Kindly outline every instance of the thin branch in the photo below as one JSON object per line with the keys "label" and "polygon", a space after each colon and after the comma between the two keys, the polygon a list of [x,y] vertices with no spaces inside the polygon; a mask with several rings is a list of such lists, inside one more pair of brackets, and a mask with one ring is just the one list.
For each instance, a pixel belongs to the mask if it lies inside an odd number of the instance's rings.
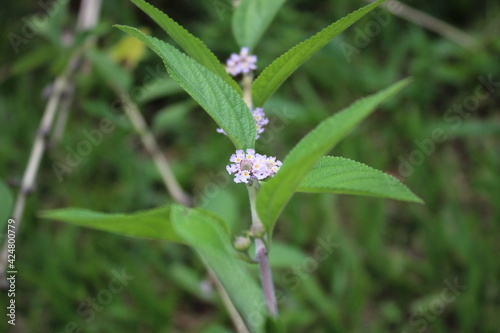
{"label": "thin branch", "polygon": [[[58,77],[54,83],[52,93],[47,104],[40,124],[36,136],[26,169],[24,173],[21,185],[14,207],[12,217],[16,222],[16,230],[18,231],[20,227],[27,197],[33,191],[35,184],[35,180],[44,153],[46,149],[47,137],[51,130],[53,121],[56,115],[58,107],[60,103],[69,78],[70,71],[68,65],[68,70],[65,71],[62,76]],[[7,243],[5,241],[0,258],[0,276],[4,283],[8,252]]]}
{"label": "thin branch", "polygon": [[92,28],[96,26],[98,21],[101,5],[101,0],[85,0],[81,2],[79,10],[79,15],[77,21],[76,30],[81,31]]}
{"label": "thin branch", "polygon": [[[477,46],[478,42],[468,34],[451,25],[428,14],[396,0],[391,0],[381,5],[392,13],[414,23],[434,32],[448,39],[465,48],[471,48]],[[369,2],[374,2],[377,0],[365,0]]]}
{"label": "thin branch", "polygon": [[[23,178],[19,192],[17,197],[12,216],[16,223],[16,234],[18,234],[28,194],[34,189],[36,176],[38,172],[43,155],[47,147],[47,138],[51,130],[58,108],[65,96],[65,90],[69,83],[73,74],[76,70],[80,61],[82,53],[82,48],[79,48],[73,55],[63,73],[55,79],[50,97],[45,108],[34,142],[33,146]],[[79,20],[89,21],[81,17],[91,16],[97,18],[100,7],[100,0],[82,0],[82,8],[85,2],[94,4],[91,7],[94,11],[84,10],[79,12]],[[4,287],[8,252],[7,243],[5,241],[0,257],[0,287]]]}
{"label": "thin branch", "polygon": [[168,191],[175,201],[185,206],[191,207],[193,203],[192,198],[185,193],[177,181],[172,171],[169,163],[167,159],[160,149],[153,135],[149,129],[147,124],[136,104],[132,101],[128,95],[120,92],[119,97],[123,105],[126,114],[133,125],[147,151],[151,155]]}
{"label": "thin branch", "polygon": [[215,285],[217,290],[219,293],[226,308],[227,309],[235,327],[238,333],[250,333],[238,311],[235,307],[226,291],[224,287],[216,275],[210,268],[207,263],[203,261],[207,270],[208,270],[211,279]]}
{"label": "thin branch", "polygon": [[[255,241],[255,246],[256,260],[259,265],[260,275],[264,296],[269,313],[274,317],[278,316],[278,310],[274,284],[272,277],[272,272],[270,266],[268,254],[264,239],[256,238]],[[251,179],[248,184],[247,188],[248,190],[251,209],[252,221],[252,226],[263,226],[256,209],[256,197],[260,186],[257,179]],[[265,234],[263,237],[267,237]]]}
{"label": "thin branch", "polygon": [[74,95],[74,85],[69,81],[64,93],[66,95],[62,98],[57,116],[50,140],[49,146],[57,146],[62,139],[69,115],[69,110],[72,104]]}

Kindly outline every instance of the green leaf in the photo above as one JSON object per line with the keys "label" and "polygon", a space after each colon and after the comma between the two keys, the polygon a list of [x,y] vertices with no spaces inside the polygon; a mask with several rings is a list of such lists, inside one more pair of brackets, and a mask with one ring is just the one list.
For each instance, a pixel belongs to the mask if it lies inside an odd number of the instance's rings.
{"label": "green leaf", "polygon": [[307,261],[308,257],[305,253],[301,251],[298,247],[284,243],[273,241],[272,246],[272,250],[269,254],[269,258],[270,264],[272,268],[286,268],[299,267]]}
{"label": "green leaf", "polygon": [[257,196],[257,207],[259,215],[271,234],[278,217],[285,205],[299,186],[303,178],[318,159],[327,153],[358,124],[375,110],[378,105],[402,89],[410,80],[405,79],[375,94],[359,100],[340,112],[324,120],[313,130],[304,137],[292,150],[285,159],[281,168],[275,177],[263,184]]}
{"label": "green leaf", "polygon": [[60,50],[57,48],[49,44],[43,44],[24,54],[18,57],[14,63],[11,68],[11,75],[18,75],[23,74],[27,72],[32,71],[43,65],[49,66],[48,64],[60,55]]}
{"label": "green leaf", "polygon": [[237,259],[235,251],[232,247],[228,232],[221,227],[222,221],[214,214],[197,209],[191,209],[180,206],[172,206],[172,220],[176,230],[196,251],[199,255],[213,271],[221,283],[249,329],[253,332],[262,332],[263,317],[266,311],[262,292],[255,280],[251,278],[244,266],[243,262]]}
{"label": "green leaf", "polygon": [[125,26],[117,26],[117,27],[142,41],[163,59],[165,65],[171,77],[191,95],[207,112],[226,133],[233,143],[238,149],[244,149],[253,148],[255,141],[256,131],[255,122],[251,113],[245,103],[235,90],[220,78],[195,61],[172,46],[155,38],[147,36],[137,29]]}
{"label": "green leaf", "polygon": [[185,131],[185,129],[189,127],[188,123],[190,119],[186,114],[195,107],[196,107],[196,103],[192,99],[173,104],[170,104],[157,112],[153,120],[153,125],[152,127],[155,133],[159,133],[169,131],[179,132]]}
{"label": "green leaf", "polygon": [[1,179],[0,182],[0,236],[5,230],[5,225],[7,224],[8,220],[12,215],[12,211],[14,202],[14,199],[12,193],[5,183]]}
{"label": "green leaf", "polygon": [[43,218],[61,221],[75,225],[134,237],[156,239],[164,240],[179,243],[184,243],[184,239],[180,237],[174,229],[170,220],[170,213],[171,209],[168,205],[154,209],[130,214],[101,213],[85,209],[75,208],[69,208],[45,211],[40,214]]}
{"label": "green leaf", "polygon": [[172,19],[166,14],[162,12],[150,4],[142,0],[131,0],[134,4],[144,12],[151,18],[179,44],[185,52],[202,65],[206,67],[211,72],[219,76],[228,84],[241,95],[241,88],[226,71],[225,68],[207,46],[200,40],[191,34],[184,28]]}
{"label": "green leaf", "polygon": [[253,101],[256,106],[262,106],[266,101],[281,85],[292,73],[313,55],[328,43],[335,37],[372,10],[386,0],[380,0],[372,4],[366,6],[337,21],[310,38],[297,45],[272,62],[257,78],[254,82],[252,88]]}
{"label": "green leaf", "polygon": [[200,284],[201,285],[205,276],[194,266],[189,266],[185,264],[181,264],[169,263],[169,265],[164,265],[164,263],[158,263],[163,266],[161,273],[166,275],[173,282],[178,286],[195,296],[206,301],[212,301],[215,299],[214,294],[208,293],[200,288]]}
{"label": "green leaf", "polygon": [[321,158],[311,170],[305,176],[297,190],[299,192],[318,193],[323,192],[345,194],[371,196],[420,203],[424,202],[410,191],[407,187],[394,177],[381,171],[372,168],[364,164],[355,161],[340,157],[325,156]]}
{"label": "green leaf", "polygon": [[165,72],[164,76],[155,77],[152,81],[145,84],[141,87],[141,93],[136,95],[138,96],[134,99],[140,104],[146,103],[155,99],[162,98],[185,92],[172,78],[170,78]]}
{"label": "green leaf", "polygon": [[[46,38],[55,46],[63,48],[61,35],[67,21],[69,2],[62,2],[52,6],[48,9],[44,8],[45,12],[38,12],[27,19],[23,18],[23,21],[31,30],[28,35],[23,31],[24,38],[30,36],[28,40],[32,38],[34,32],[35,33]],[[40,14],[43,13],[43,18],[41,21]]]}
{"label": "green leaf", "polygon": [[286,0],[242,0],[240,4],[233,15],[232,24],[233,33],[240,47],[248,47],[250,50],[254,48],[270,24],[280,8]]}

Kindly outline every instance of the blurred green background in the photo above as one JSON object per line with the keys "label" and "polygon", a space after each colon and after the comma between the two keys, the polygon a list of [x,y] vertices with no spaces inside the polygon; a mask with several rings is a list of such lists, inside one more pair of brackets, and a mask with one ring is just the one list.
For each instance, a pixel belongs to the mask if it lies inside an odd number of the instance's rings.
{"label": "blurred green background", "polygon": [[[259,151],[283,159],[290,148],[320,121],[359,98],[383,88],[404,77],[413,76],[414,82],[372,116],[330,154],[352,158],[397,176],[427,203],[420,205],[377,199],[330,195],[295,195],[278,223],[271,259],[280,300],[280,312],[288,332],[498,332],[500,307],[500,264],[498,260],[500,228],[500,117],[498,113],[500,90],[500,4],[497,0],[461,1],[412,1],[407,3],[466,32],[477,43],[467,48],[378,8],[374,12],[389,19],[373,37],[363,38],[378,21],[370,14],[322,49],[284,84],[265,107],[273,125],[257,146]],[[121,117],[116,94],[85,54],[84,64],[74,78],[75,94],[62,140],[52,143],[42,163],[34,193],[29,197],[17,243],[17,325],[11,328],[2,314],[0,332],[233,332],[232,324],[199,259],[186,247],[154,241],[139,240],[40,219],[36,215],[42,210],[73,206],[108,212],[133,212],[171,202],[152,161],[126,118]],[[98,35],[97,53],[119,59],[132,97],[139,105],[183,187],[205,207],[223,215],[236,235],[250,224],[245,189],[221,176],[233,150],[230,141],[215,132],[216,124],[168,78],[159,58],[125,37],[113,24],[141,26],[157,37],[168,39],[156,24],[126,0],[104,1],[98,26],[90,33]],[[22,35],[28,21],[34,13],[45,13],[39,2],[28,1],[3,2],[0,12],[2,42],[0,58],[0,177],[16,195],[46,102],[43,93],[64,67],[83,37],[79,35],[66,44],[63,37],[74,27],[79,1],[59,1],[56,13],[25,42],[13,47],[8,36]],[[260,70],[289,48],[367,2],[360,1],[289,0],[283,7],[256,50]],[[231,8],[227,0],[152,2],[206,43],[222,61],[238,49],[230,30]],[[117,126],[60,182],[53,169],[53,162],[64,162],[67,152],[85,138],[83,131],[97,129],[102,118],[110,118]],[[123,289],[93,311],[79,311],[83,303],[102,294],[119,271],[134,276]],[[329,256],[323,261],[313,261],[314,250],[326,241],[335,243]],[[153,71],[162,76],[157,85],[143,90],[144,78]],[[0,306],[5,309],[8,299],[2,291]],[[477,89],[484,93],[489,89],[489,96],[478,100]],[[435,132],[444,133],[439,143],[432,139]]]}

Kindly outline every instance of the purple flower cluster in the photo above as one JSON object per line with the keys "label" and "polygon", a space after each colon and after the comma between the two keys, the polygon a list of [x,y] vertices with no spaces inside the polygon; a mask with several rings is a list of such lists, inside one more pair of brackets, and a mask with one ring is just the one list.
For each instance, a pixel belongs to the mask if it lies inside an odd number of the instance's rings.
{"label": "purple flower cluster", "polygon": [[231,155],[230,162],[234,162],[226,167],[229,174],[235,174],[234,183],[248,183],[250,178],[254,177],[260,180],[264,179],[268,177],[273,177],[279,170],[282,164],[283,163],[272,156],[270,157],[256,153],[254,149],[248,149],[245,151],[237,149],[236,154]]}
{"label": "purple flower cluster", "polygon": [[243,47],[239,54],[232,53],[226,64],[226,71],[233,76],[235,76],[241,73],[247,73],[251,71],[256,69],[257,56],[253,55],[249,55],[249,47]]}
{"label": "purple flower cluster", "polygon": [[256,128],[257,132],[256,135],[256,139],[260,138],[260,134],[264,132],[264,126],[268,124],[269,120],[266,116],[263,110],[263,108],[256,108],[256,109],[252,111],[253,116],[256,123]]}
{"label": "purple flower cluster", "polygon": [[[256,139],[260,138],[260,134],[264,132],[264,126],[268,124],[269,120],[266,116],[263,110],[263,108],[256,108],[256,109],[252,111],[253,116],[256,124]],[[223,129],[219,128],[216,131],[225,135],[227,135],[227,134]]]}

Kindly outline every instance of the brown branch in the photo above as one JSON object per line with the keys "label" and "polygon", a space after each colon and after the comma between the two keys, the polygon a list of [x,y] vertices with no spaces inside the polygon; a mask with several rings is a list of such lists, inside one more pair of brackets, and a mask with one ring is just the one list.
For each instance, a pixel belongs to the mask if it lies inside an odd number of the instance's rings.
{"label": "brown branch", "polygon": [[185,193],[177,181],[172,171],[169,163],[167,159],[160,149],[158,143],[149,129],[146,122],[136,104],[131,100],[127,94],[118,91],[119,97],[123,105],[126,114],[134,127],[147,151],[151,155],[158,170],[164,182],[166,188],[175,201],[185,206],[190,207],[192,206],[193,202],[191,197]]}
{"label": "brown branch", "polygon": [[[399,16],[415,24],[419,25],[440,35],[448,39],[465,48],[471,48],[477,46],[478,42],[468,34],[451,25],[428,14],[396,0],[391,0],[381,4],[381,6],[385,8],[395,15]],[[369,2],[374,2],[377,0],[365,0]]]}
{"label": "brown branch", "polygon": [[[60,104],[64,102],[66,88],[70,83],[72,75],[77,69],[81,59],[83,49],[79,48],[74,54],[70,60],[63,73],[55,79],[51,93],[47,103],[34,141],[32,150],[23,177],[21,185],[14,207],[12,217],[16,223],[16,234],[18,234],[28,194],[34,189],[36,178],[43,155],[47,147],[47,139],[49,135]],[[101,0],[83,0],[79,13],[79,21],[86,22],[96,23],[100,6]],[[0,256],[0,287],[5,286],[5,274],[7,266],[7,261],[8,253],[7,242],[5,242]],[[90,28],[90,26],[83,25],[82,28]],[[85,42],[85,47],[89,44]],[[92,19],[87,18],[92,16]]]}

